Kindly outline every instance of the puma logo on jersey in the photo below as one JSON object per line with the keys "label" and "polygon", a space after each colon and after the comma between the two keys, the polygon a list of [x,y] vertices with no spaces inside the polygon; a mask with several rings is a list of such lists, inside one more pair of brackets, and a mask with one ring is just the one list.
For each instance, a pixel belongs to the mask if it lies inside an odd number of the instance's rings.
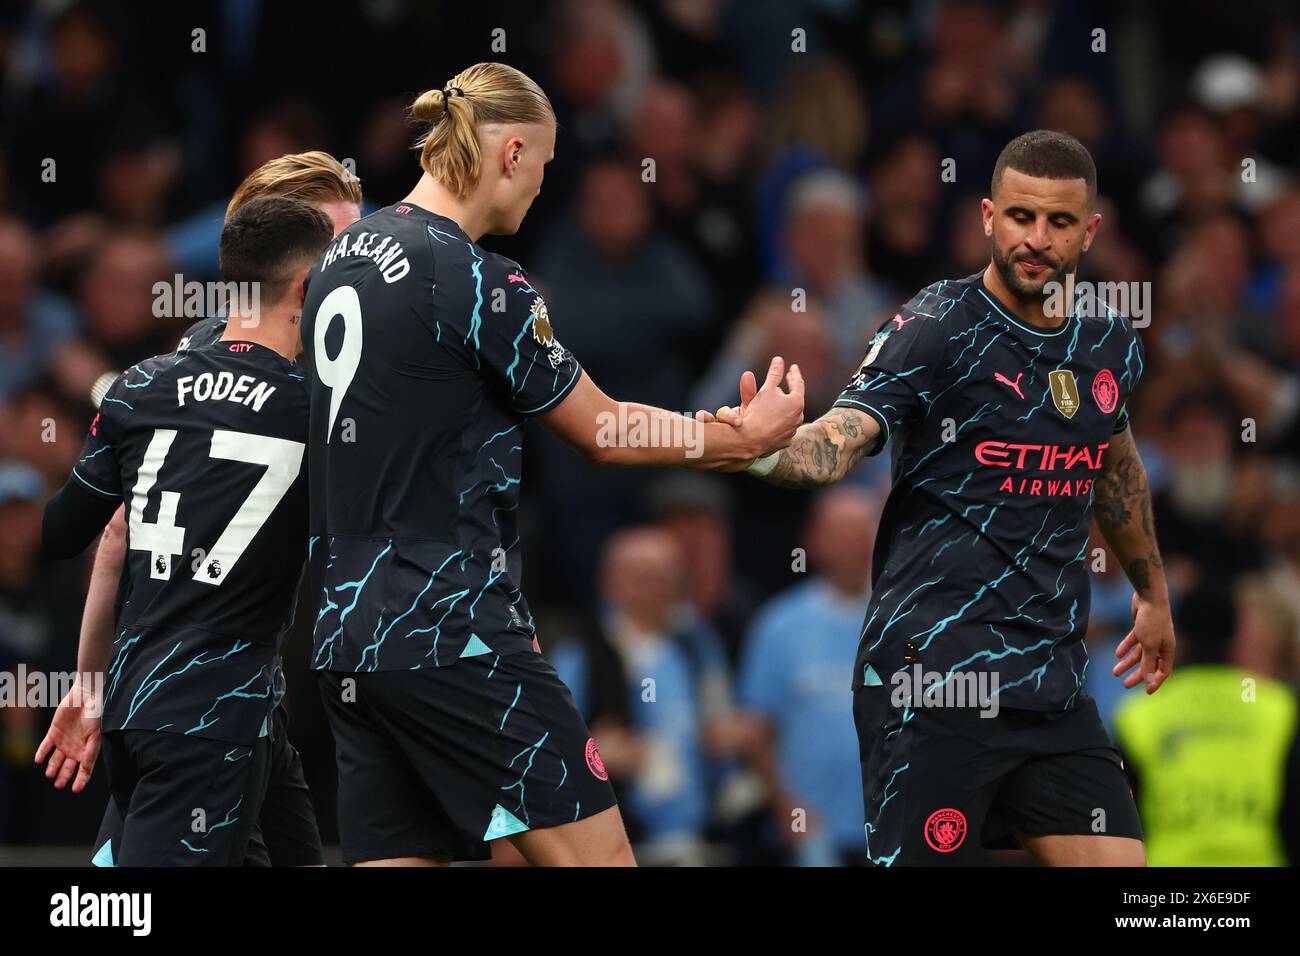
{"label": "puma logo on jersey", "polygon": [[1022,372],[1018,373],[1014,381],[1007,378],[1000,372],[995,372],[994,375],[995,380],[1013,389],[1020,399],[1024,400],[1025,397],[1022,392],[1020,386],[1021,379],[1024,373]]}
{"label": "puma logo on jersey", "polygon": [[897,330],[901,330],[906,323],[914,320],[917,316],[911,316],[906,319],[903,319],[900,314],[896,314],[891,321],[897,323]]}
{"label": "puma logo on jersey", "polygon": [[254,411],[260,411],[264,403],[276,391],[275,387],[246,374],[236,378],[232,372],[222,371],[214,375],[210,372],[204,372],[196,376],[185,376],[177,379],[177,397],[178,407],[183,407],[188,399],[192,401],[225,400],[251,406]]}

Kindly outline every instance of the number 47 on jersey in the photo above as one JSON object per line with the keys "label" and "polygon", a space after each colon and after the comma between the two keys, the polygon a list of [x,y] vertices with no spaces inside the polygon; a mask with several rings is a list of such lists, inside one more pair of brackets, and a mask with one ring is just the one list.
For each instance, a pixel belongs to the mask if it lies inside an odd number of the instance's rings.
{"label": "number 47 on jersey", "polygon": [[[216,586],[223,582],[299,474],[305,443],[261,435],[223,430],[213,430],[209,457],[262,465],[266,469],[238,510],[199,563],[192,580]],[[161,490],[157,519],[151,523],[144,520],[144,510],[177,433],[176,429],[156,429],[141,463],[132,492],[128,523],[130,549],[150,552],[150,577],[159,580],[171,579],[172,556],[185,554],[185,528],[175,524],[180,492]]]}

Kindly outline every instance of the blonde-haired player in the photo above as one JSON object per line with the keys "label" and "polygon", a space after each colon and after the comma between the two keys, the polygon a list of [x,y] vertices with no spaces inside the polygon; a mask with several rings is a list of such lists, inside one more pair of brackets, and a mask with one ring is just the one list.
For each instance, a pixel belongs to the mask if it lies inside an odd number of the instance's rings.
{"label": "blonde-haired player", "polygon": [[[528,76],[502,63],[479,63],[415,99],[411,114],[430,127],[420,143],[421,178],[404,200],[367,216],[337,237],[308,276],[301,334],[312,365],[309,459],[312,592],[316,598],[314,658],[337,750],[341,839],[346,863],[426,865],[486,856],[489,841],[505,837],[533,864],[624,865],[634,862],[604,764],[568,690],[536,648],[531,612],[520,588],[519,538],[516,521],[524,427],[532,416],[590,460],[603,463],[738,470],[789,441],[803,416],[802,380],[792,366],[789,393],[779,387],[784,365],[778,357],[739,427],[702,422],[647,405],[615,402],[601,391],[557,340],[546,303],[519,264],[479,247],[481,236],[515,234],[537,194],[555,146],[555,117],[545,93]],[[640,421],[669,437],[653,446],[607,434],[614,421]]]}

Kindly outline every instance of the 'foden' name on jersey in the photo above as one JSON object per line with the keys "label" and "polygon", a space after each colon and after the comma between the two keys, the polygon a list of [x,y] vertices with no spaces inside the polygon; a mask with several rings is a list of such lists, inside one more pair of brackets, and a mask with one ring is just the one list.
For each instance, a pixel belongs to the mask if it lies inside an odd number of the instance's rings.
{"label": "'foden' name on jersey", "polygon": [[225,400],[251,406],[255,412],[260,412],[265,401],[275,392],[276,388],[250,375],[240,375],[237,379],[232,372],[221,371],[214,375],[210,372],[203,372],[196,376],[184,376],[176,379],[178,408],[186,404],[187,397],[192,401]]}

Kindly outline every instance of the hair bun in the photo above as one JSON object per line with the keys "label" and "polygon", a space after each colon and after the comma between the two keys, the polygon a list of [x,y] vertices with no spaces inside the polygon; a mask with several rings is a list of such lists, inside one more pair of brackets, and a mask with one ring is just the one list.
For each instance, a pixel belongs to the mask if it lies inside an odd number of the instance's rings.
{"label": "hair bun", "polygon": [[413,102],[410,111],[412,116],[418,120],[433,123],[438,121],[444,114],[446,110],[446,102],[441,89],[432,89],[424,92]]}

